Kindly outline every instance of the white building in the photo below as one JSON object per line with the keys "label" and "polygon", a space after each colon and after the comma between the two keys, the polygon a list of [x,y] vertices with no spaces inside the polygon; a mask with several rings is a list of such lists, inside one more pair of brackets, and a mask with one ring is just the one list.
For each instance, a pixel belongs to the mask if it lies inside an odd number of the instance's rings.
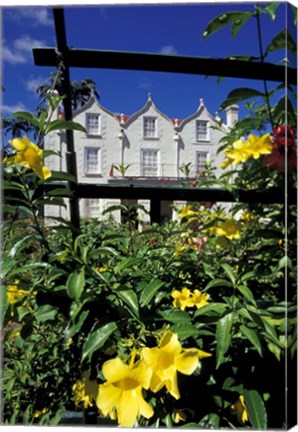
{"label": "white building", "polygon": [[[211,115],[205,106],[203,99],[200,99],[198,110],[184,120],[176,119],[171,119],[157,108],[150,94],[144,107],[130,116],[113,114],[91,97],[85,105],[73,113],[73,120],[85,126],[87,133],[74,131],[74,140],[77,159],[78,183],[106,184],[125,181],[129,178],[130,183],[150,185],[158,184],[179,185],[185,176],[180,168],[187,165],[190,169],[189,177],[194,179],[201,172],[206,161],[213,161],[217,169],[217,174],[220,174],[219,164],[223,159],[223,155],[216,155],[220,140],[238,118],[238,106],[232,106],[226,109],[227,116],[226,124],[221,124],[220,119]],[[66,138],[64,132],[52,132],[45,137],[45,148],[59,151],[63,157],[49,156],[46,163],[51,170],[66,171],[65,153],[66,149]],[[109,206],[121,202],[114,199],[80,199],[80,217],[92,217],[101,218],[101,212]],[[68,209],[54,206],[45,206],[45,216],[60,216],[68,218]],[[175,217],[172,207],[173,202],[162,202],[161,214],[163,221]],[[139,200],[138,204],[143,204],[149,211],[151,203],[147,200]],[[132,200],[125,200],[125,204],[132,205]],[[150,218],[143,213],[144,220]],[[184,204],[175,201],[175,205]]]}

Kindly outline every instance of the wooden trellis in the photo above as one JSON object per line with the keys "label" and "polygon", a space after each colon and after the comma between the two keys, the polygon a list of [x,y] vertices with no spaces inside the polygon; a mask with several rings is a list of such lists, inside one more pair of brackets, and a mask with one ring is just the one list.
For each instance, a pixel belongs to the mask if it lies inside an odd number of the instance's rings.
{"label": "wooden trellis", "polygon": [[[218,76],[218,70],[223,77],[232,77],[280,82],[296,85],[297,81],[297,69],[265,62],[250,62],[235,60],[218,59],[139,53],[68,48],[67,41],[64,14],[64,9],[56,6],[53,10],[57,44],[56,48],[33,48],[35,66],[60,66],[63,90],[66,97],[63,101],[65,114],[65,120],[72,120],[72,114],[69,71],[69,67],[92,68],[101,68],[139,70],[162,72],[182,73],[200,75]],[[188,200],[192,201],[266,203],[296,203],[297,197],[296,190],[287,190],[286,195],[282,190],[273,189],[265,191],[238,190],[232,193],[223,189],[211,189],[163,186],[139,186],[127,184],[119,185],[103,185],[79,184],[75,182],[69,182],[69,187],[73,193],[70,199],[70,218],[73,225],[79,230],[80,225],[79,198],[102,198],[151,199],[151,222],[159,222],[161,217],[160,210],[161,200]],[[77,180],[77,166],[73,131],[69,130],[66,133],[66,143],[67,147],[66,158],[67,171]],[[45,188],[52,188],[48,184]]]}

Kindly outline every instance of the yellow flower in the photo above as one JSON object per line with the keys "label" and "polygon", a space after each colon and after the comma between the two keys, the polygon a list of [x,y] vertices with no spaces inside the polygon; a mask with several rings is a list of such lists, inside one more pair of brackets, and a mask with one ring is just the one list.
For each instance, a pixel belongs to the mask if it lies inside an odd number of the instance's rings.
{"label": "yellow flower", "polygon": [[174,423],[179,423],[181,421],[186,421],[187,417],[186,413],[182,410],[184,409],[174,409],[173,415],[173,419]]}
{"label": "yellow flower", "polygon": [[233,159],[229,158],[225,159],[220,165],[220,167],[223,169],[225,169],[233,163]]}
{"label": "yellow flower", "polygon": [[150,384],[150,389],[155,393],[165,386],[168,391],[174,398],[179,399],[180,397],[180,393],[178,388],[177,371],[186,375],[191,375],[197,367],[199,363],[200,350],[193,348],[183,349],[178,340],[177,334],[167,331],[163,336],[158,347],[150,348],[144,348],[141,353],[144,360],[152,370],[152,376]]}
{"label": "yellow flower", "polygon": [[228,217],[225,221],[219,222],[217,226],[213,227],[212,228],[212,232],[218,235],[223,236],[231,240],[240,238],[240,230],[241,224],[233,219],[234,218]]}
{"label": "yellow flower", "polygon": [[183,207],[179,213],[179,218],[182,219],[186,217],[195,216],[199,213],[192,210],[190,205],[186,205],[188,206]]}
{"label": "yellow flower", "polygon": [[268,133],[260,137],[250,134],[247,141],[237,140],[229,147],[224,150],[224,153],[227,158],[221,164],[221,168],[225,169],[233,162],[236,166],[241,163],[246,162],[250,158],[258,159],[261,155],[266,154],[271,154],[273,149],[271,137],[269,133]]}
{"label": "yellow flower", "polygon": [[95,401],[98,393],[98,385],[96,380],[90,380],[90,371],[85,371],[83,374],[83,379],[78,381],[73,385],[72,389],[75,394],[75,405],[78,406],[82,401],[85,409],[89,407],[89,406],[93,406],[93,402]]}
{"label": "yellow flower", "polygon": [[36,174],[39,178],[44,179],[49,178],[52,174],[48,168],[44,166],[43,161],[43,151],[35,144],[31,142],[27,136],[24,136],[22,140],[21,138],[16,138],[9,141],[10,143],[18,152],[13,158],[15,164],[19,164],[27,168],[31,168]]}
{"label": "yellow flower", "polygon": [[247,210],[243,210],[241,216],[241,220],[242,218],[245,222],[249,222],[255,218],[253,213],[252,213]]}
{"label": "yellow flower", "polygon": [[196,289],[193,293],[192,296],[192,304],[198,308],[196,309],[198,309],[204,306],[208,303],[209,295],[210,294],[205,293],[201,293],[200,291]]}
{"label": "yellow flower", "polygon": [[193,294],[188,288],[184,287],[181,291],[175,290],[171,294],[174,299],[173,304],[174,307],[179,308],[183,311],[184,311],[186,307],[192,307],[196,306],[198,308],[202,307],[208,303],[209,296],[210,295],[206,293],[202,293],[198,290],[194,290]]}
{"label": "yellow flower", "polygon": [[111,418],[115,418],[115,410],[117,415],[119,425],[125,427],[133,427],[139,415],[141,415],[148,419],[154,414],[153,408],[143,399],[142,388],[148,389],[150,384],[151,372],[147,365],[141,360],[134,364],[134,358],[135,354],[133,354],[130,365],[126,365],[119,357],[110,360],[104,363],[102,370],[104,376],[108,381],[99,386],[99,392],[96,401],[97,406],[105,417],[108,414]]}
{"label": "yellow flower", "polygon": [[95,269],[101,273],[109,271],[108,270],[108,268],[106,267],[96,267],[97,268]]}
{"label": "yellow flower", "polygon": [[16,302],[28,293],[28,292],[29,291],[20,289],[19,286],[20,281],[15,279],[14,284],[8,286],[7,289],[7,297],[9,304],[13,304]]}
{"label": "yellow flower", "polygon": [[247,145],[251,154],[251,155],[254,159],[258,159],[262,154],[271,154],[273,149],[271,141],[271,137],[269,133],[266,134],[260,137],[257,136],[252,134],[248,136],[248,138]]}
{"label": "yellow flower", "polygon": [[232,405],[230,410],[232,415],[234,415],[235,414],[239,423],[243,424],[249,420],[243,395],[240,395],[238,400]]}
{"label": "yellow flower", "polygon": [[36,410],[33,415],[35,419],[36,418],[37,418],[49,411],[49,409],[48,408],[44,408],[41,410]]}
{"label": "yellow flower", "polygon": [[173,306],[179,308],[184,311],[186,307],[192,306],[191,295],[191,293],[189,289],[185,287],[180,291],[176,290],[174,290],[171,295],[174,299],[173,304]]}
{"label": "yellow flower", "polygon": [[241,163],[245,162],[250,158],[251,154],[248,147],[247,147],[246,143],[241,140],[238,140],[233,143],[232,148],[232,149],[227,148],[224,152],[228,159],[231,160],[237,165]]}

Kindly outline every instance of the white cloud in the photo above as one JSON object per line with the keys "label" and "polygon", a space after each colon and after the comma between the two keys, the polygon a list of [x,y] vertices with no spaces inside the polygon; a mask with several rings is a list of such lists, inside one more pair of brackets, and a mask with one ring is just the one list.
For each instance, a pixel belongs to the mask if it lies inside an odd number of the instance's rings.
{"label": "white cloud", "polygon": [[30,26],[35,27],[39,25],[46,26],[53,26],[53,20],[50,13],[49,9],[45,8],[29,6],[30,7],[15,7],[11,12],[10,10],[9,16],[16,21],[21,22],[25,21],[26,26]]}
{"label": "white cloud", "polygon": [[25,35],[13,41],[11,46],[8,46],[7,42],[3,41],[3,47],[2,56],[3,60],[11,64],[20,64],[25,63],[32,58],[32,48],[38,46],[40,47],[45,45],[44,41],[32,38],[27,35]]}
{"label": "white cloud", "polygon": [[23,103],[21,102],[20,102],[13,105],[2,105],[1,108],[2,114],[9,115],[15,112],[20,111],[27,111],[27,109]]}
{"label": "white cloud", "polygon": [[5,61],[11,64],[19,64],[26,63],[27,59],[27,56],[26,56],[22,53],[14,51],[8,47],[6,46],[4,46],[2,52],[2,57],[3,61]]}
{"label": "white cloud", "polygon": [[15,40],[13,43],[14,48],[19,51],[23,51],[27,52],[31,54],[32,50],[33,47],[40,46],[44,46],[44,41],[36,39],[34,39],[27,35]]}
{"label": "white cloud", "polygon": [[48,78],[40,76],[34,77],[35,76],[31,76],[25,83],[26,90],[33,92],[36,94],[36,90],[38,86],[47,82],[48,80]]}
{"label": "white cloud", "polygon": [[167,55],[177,55],[177,52],[174,46],[170,45],[167,45],[163,46],[160,50],[160,54]]}

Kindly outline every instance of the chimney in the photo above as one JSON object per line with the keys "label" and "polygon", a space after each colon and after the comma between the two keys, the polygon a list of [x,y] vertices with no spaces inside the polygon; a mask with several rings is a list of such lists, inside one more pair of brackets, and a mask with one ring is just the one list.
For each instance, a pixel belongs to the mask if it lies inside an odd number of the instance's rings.
{"label": "chimney", "polygon": [[239,106],[237,105],[232,105],[226,108],[226,123],[229,128],[233,127],[234,125],[238,120]]}

